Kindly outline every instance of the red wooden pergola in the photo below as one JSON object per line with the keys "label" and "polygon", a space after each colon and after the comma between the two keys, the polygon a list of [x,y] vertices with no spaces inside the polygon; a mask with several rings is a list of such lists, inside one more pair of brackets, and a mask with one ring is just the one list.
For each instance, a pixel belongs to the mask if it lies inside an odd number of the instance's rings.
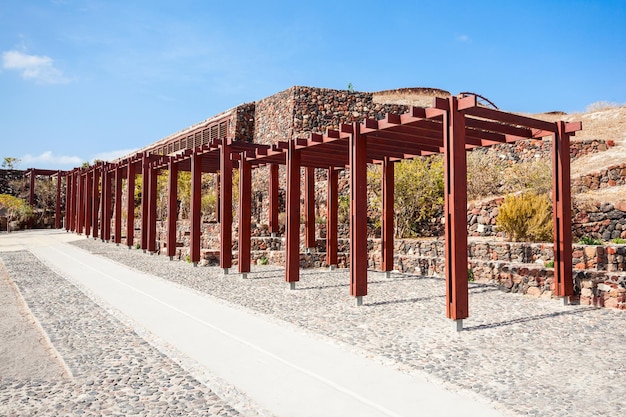
{"label": "red wooden pergola", "polygon": [[[121,208],[122,178],[127,178],[127,219],[126,244],[132,247],[134,235],[134,183],[136,174],[142,172],[142,204],[141,247],[148,252],[156,251],[156,178],[159,170],[168,169],[168,194],[167,255],[174,257],[176,245],[176,225],[177,171],[191,171],[191,260],[195,265],[200,259],[200,180],[202,172],[219,174],[220,265],[226,274],[232,265],[232,168],[239,168],[238,270],[245,276],[250,270],[250,247],[251,171],[261,166],[269,166],[269,204],[270,232],[278,232],[278,165],[286,165],[287,176],[285,279],[293,289],[299,279],[300,257],[300,233],[301,169],[304,167],[305,247],[315,247],[314,194],[315,169],[325,169],[327,173],[327,264],[332,267],[337,264],[337,244],[338,170],[350,169],[350,291],[359,306],[367,292],[367,163],[381,164],[383,205],[382,234],[382,270],[388,272],[393,269],[394,163],[401,160],[443,153],[445,176],[446,315],[461,329],[463,319],[468,317],[467,179],[466,152],[474,148],[533,138],[552,137],[555,273],[554,294],[565,298],[573,295],[572,258],[569,138],[582,128],[581,123],[548,122],[480,106],[475,96],[435,98],[431,108],[414,107],[405,114],[389,114],[382,120],[367,119],[360,123],[344,124],[337,130],[329,130],[324,134],[312,134],[309,139],[291,139],[268,146],[232,140],[220,121],[197,127],[143,152],[113,163],[100,163],[86,169],[77,169],[67,174],[68,218],[66,229],[97,237],[99,223],[102,240],[110,240],[110,219],[115,218],[115,243],[121,243]],[[115,212],[111,213],[111,199],[116,201]],[[110,189],[115,182],[115,195]]]}
{"label": "red wooden pergola", "polygon": [[[36,177],[41,176],[52,178],[56,178],[56,187],[55,210],[55,228],[61,228],[61,203],[62,199],[61,195],[62,183],[62,179],[67,173],[61,170],[52,170],[29,168],[24,172],[24,178],[28,180],[29,184],[29,199],[28,201],[31,207],[35,207],[36,183],[35,181]],[[32,220],[30,220],[30,224],[32,225]]]}

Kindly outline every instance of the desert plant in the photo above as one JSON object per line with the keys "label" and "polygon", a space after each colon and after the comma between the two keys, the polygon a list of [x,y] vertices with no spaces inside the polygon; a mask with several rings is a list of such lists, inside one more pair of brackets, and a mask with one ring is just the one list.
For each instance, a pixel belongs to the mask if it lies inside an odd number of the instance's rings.
{"label": "desert plant", "polygon": [[626,244],[626,239],[620,238],[615,238],[611,240],[612,243],[617,244]]}
{"label": "desert plant", "polygon": [[524,192],[529,191],[537,195],[549,193],[552,189],[552,175],[551,164],[545,161],[538,160],[533,161],[513,164],[505,170],[504,180],[502,188],[503,193],[513,193],[522,191]]}
{"label": "desert plant", "polygon": [[268,258],[264,257],[263,257],[259,259],[259,264],[262,265],[268,265]]}
{"label": "desert plant", "polygon": [[596,239],[592,237],[588,236],[583,236],[578,243],[584,245],[601,245],[603,244],[602,240]]}
{"label": "desert plant", "polygon": [[530,192],[518,195],[508,195],[500,207],[498,217],[496,218],[497,226],[509,236],[514,241],[548,241],[552,240],[553,227],[551,209],[551,202],[546,195],[540,195]]}
{"label": "desert plant", "polygon": [[554,268],[554,260],[549,261],[545,262],[545,267],[548,268]]}
{"label": "desert plant", "polygon": [[467,187],[468,199],[473,200],[481,197],[485,197],[499,194],[502,186],[503,173],[507,167],[505,163],[493,153],[488,153],[485,148],[479,148],[467,154]]}

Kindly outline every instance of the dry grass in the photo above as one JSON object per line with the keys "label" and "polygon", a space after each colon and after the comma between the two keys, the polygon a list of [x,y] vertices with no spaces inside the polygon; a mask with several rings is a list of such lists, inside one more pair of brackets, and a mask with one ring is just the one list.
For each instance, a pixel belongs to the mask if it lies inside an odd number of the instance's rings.
{"label": "dry grass", "polygon": [[614,204],[626,201],[626,185],[624,186],[620,186],[608,187],[597,190],[576,194],[575,199],[579,202],[591,202],[600,201],[606,203],[610,203]]}

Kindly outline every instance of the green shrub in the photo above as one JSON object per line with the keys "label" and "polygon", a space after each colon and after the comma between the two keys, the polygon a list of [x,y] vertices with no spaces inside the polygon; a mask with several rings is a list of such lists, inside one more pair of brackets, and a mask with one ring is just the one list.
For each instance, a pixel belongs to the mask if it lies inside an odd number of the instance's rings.
{"label": "green shrub", "polygon": [[617,244],[626,244],[626,239],[620,238],[615,238],[611,240],[612,243]]}
{"label": "green shrub", "polygon": [[584,245],[601,245],[603,244],[602,240],[596,239],[589,236],[583,236],[578,243]]}
{"label": "green shrub", "polygon": [[545,262],[545,267],[548,268],[554,268],[554,260],[549,261]]}
{"label": "green shrub", "polygon": [[499,213],[496,220],[498,228],[505,232],[514,241],[548,241],[552,240],[553,227],[551,208],[551,202],[546,195],[540,195],[531,192],[515,196],[510,195],[506,197],[499,209]]}

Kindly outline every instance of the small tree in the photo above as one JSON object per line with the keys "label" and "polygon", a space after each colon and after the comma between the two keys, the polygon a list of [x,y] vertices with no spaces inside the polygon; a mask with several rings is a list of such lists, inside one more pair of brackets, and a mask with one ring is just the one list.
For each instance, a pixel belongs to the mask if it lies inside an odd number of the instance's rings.
{"label": "small tree", "polygon": [[15,169],[16,165],[22,161],[18,158],[12,157],[5,157],[3,161],[1,166],[4,168],[11,170]]}
{"label": "small tree", "polygon": [[33,211],[29,204],[23,200],[7,194],[0,194],[0,210],[7,219],[7,232],[11,232],[10,226],[11,222],[18,220],[19,221],[27,220],[29,218],[33,215]]}

